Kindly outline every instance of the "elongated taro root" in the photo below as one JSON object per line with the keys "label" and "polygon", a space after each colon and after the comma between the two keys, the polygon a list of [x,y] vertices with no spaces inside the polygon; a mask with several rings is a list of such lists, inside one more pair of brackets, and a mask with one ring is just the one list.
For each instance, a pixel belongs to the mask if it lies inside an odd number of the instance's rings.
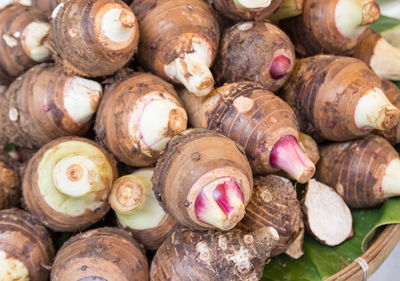
{"label": "elongated taro root", "polygon": [[94,81],[81,78],[77,76],[68,75],[64,74],[62,67],[46,64],[42,64],[31,69],[13,82],[6,93],[0,97],[0,145],[4,145],[8,143],[14,143],[29,148],[40,147],[54,139],[64,136],[73,135],[84,135],[90,127],[92,123],[92,116],[96,112],[102,93],[102,88],[100,84]]}
{"label": "elongated taro root", "polygon": [[49,273],[44,266],[49,266],[54,256],[54,250],[50,235],[44,226],[32,215],[24,211],[15,209],[0,210],[0,280],[7,281],[14,280],[47,281]]}
{"label": "elongated taro root", "polygon": [[400,117],[400,111],[390,103],[381,88],[381,79],[363,62],[355,58],[320,55],[297,61],[288,83],[284,87],[284,99],[294,110],[299,118],[301,130],[319,140],[322,138],[335,141],[345,141],[366,135],[374,129],[383,130],[391,129],[399,123]]}
{"label": "elongated taro root", "polygon": [[45,15],[39,10],[35,8],[18,5],[10,5],[0,11],[0,84],[7,85],[15,78],[21,75],[27,70],[38,63],[46,61],[50,59],[50,52],[43,44],[43,40],[47,35],[49,31],[49,26]]}
{"label": "elongated taro root", "polygon": [[[400,91],[398,87],[394,84],[391,82],[387,80],[382,80],[382,88],[390,102],[398,108],[400,108]],[[400,142],[400,122],[399,124],[391,129],[383,131],[376,131],[376,133],[381,135],[387,139],[391,144],[399,144]]]}
{"label": "elongated taro root", "polygon": [[84,229],[101,219],[109,209],[107,200],[111,189],[112,183],[117,177],[116,163],[111,156],[103,148],[93,141],[76,137],[65,137],[51,142],[40,149],[29,162],[23,179],[23,195],[27,208],[45,225],[54,231],[76,231]]}
{"label": "elongated taro root", "polygon": [[198,230],[213,229],[228,230],[233,228],[245,215],[245,207],[249,202],[252,192],[253,180],[250,166],[240,147],[233,141],[215,132],[204,129],[192,129],[174,137],[168,144],[166,151],[160,157],[155,168],[152,180],[154,192],[162,207],[182,225]]}
{"label": "elongated taro root", "polygon": [[175,232],[163,243],[157,252],[152,262],[150,272],[150,280],[154,281],[177,280],[175,281],[187,280],[220,281],[230,280],[241,281],[251,281],[260,280],[265,265],[279,237],[277,231],[272,227],[265,227],[252,232],[249,232],[236,229],[226,232],[207,231],[197,232],[182,229]]}
{"label": "elongated taro root", "polygon": [[321,158],[318,163],[317,170],[316,179],[334,188],[350,207],[357,208],[362,208],[375,206],[384,202],[387,198],[400,195],[399,179],[400,161],[398,154],[394,148],[382,137],[372,135],[364,138],[348,142],[331,144],[320,148]]}
{"label": "elongated taro root", "polygon": [[4,152],[0,152],[0,210],[9,208],[17,206],[19,204],[20,190],[18,175],[11,163],[12,159]]}
{"label": "elongated taro root", "polygon": [[188,111],[190,121],[194,127],[201,127],[215,130],[236,141],[243,146],[247,155],[253,170],[257,174],[263,174],[281,170],[285,171],[298,181],[304,183],[314,175],[315,166],[306,156],[298,144],[298,123],[292,109],[281,99],[257,83],[249,82],[241,82],[228,84],[213,91],[205,97],[195,97],[185,90],[181,92],[181,97]]}
{"label": "elongated taro root", "polygon": [[140,29],[141,35],[138,55],[138,59],[142,65],[151,70],[159,76],[172,81],[183,84],[189,90],[197,95],[205,95],[213,89],[214,81],[212,74],[209,69],[213,62],[217,52],[220,34],[218,22],[210,8],[206,3],[200,0],[144,0],[142,1],[134,1],[131,6],[140,21]]}
{"label": "elongated taro root", "polygon": [[353,236],[352,220],[352,216],[349,208],[340,196],[336,193],[334,189],[313,179],[308,182],[305,194],[302,202],[302,206],[305,217],[307,231],[319,241],[324,244],[330,246],[335,246],[340,244],[349,238]]}
{"label": "elongated taro root", "polygon": [[377,32],[370,28],[366,29],[361,36],[360,42],[355,49],[353,56],[362,60],[370,66],[381,78],[393,80],[400,80],[400,49],[393,46]]}
{"label": "elongated taro root", "polygon": [[351,54],[358,42],[362,33],[368,25],[378,20],[380,16],[380,10],[376,0],[305,0],[302,17],[300,16],[282,21],[280,25],[292,40],[298,53],[303,56],[309,56],[323,53],[327,54],[346,55]]}
{"label": "elongated taro root", "polygon": [[280,7],[282,0],[212,0],[213,6],[220,12],[225,16],[232,19],[237,21],[242,19],[247,20],[254,20],[261,21],[270,15]]}
{"label": "elongated taro root", "polygon": [[222,37],[220,51],[214,66],[215,72],[216,80],[220,82],[228,82],[251,81],[258,82],[271,91],[275,91],[282,87],[288,78],[290,73],[293,69],[295,58],[294,48],[288,37],[277,27],[269,23],[259,22],[246,22],[237,24],[225,31]]}
{"label": "elongated taro root", "polygon": [[53,265],[51,273],[51,281],[74,281],[78,280],[83,281],[101,281],[105,280],[110,281],[145,281],[149,280],[149,267],[144,250],[137,242],[124,231],[117,228],[106,227],[89,231],[75,236],[68,240],[58,252]]}
{"label": "elongated taro root", "polygon": [[110,195],[109,200],[112,209],[115,211],[119,226],[130,232],[135,238],[139,242],[148,250],[157,250],[177,224],[175,220],[164,211],[155,197],[152,187],[151,178],[153,175],[153,168],[148,168],[135,171],[134,173],[121,177],[114,182]]}
{"label": "elongated taro root", "polygon": [[127,73],[121,73],[121,77],[116,77],[116,81],[106,88],[105,93],[99,108],[97,115],[95,130],[99,141],[103,144],[121,161],[132,166],[145,167],[155,163],[171,137],[185,130],[187,125],[187,115],[176,92],[172,86],[154,75],[142,73],[137,73],[130,75]]}
{"label": "elongated taro root", "polygon": [[52,48],[56,52],[55,60],[62,63],[66,72],[89,77],[95,77],[111,75],[120,69],[130,61],[137,48],[139,37],[139,30],[138,23],[134,14],[130,8],[123,1],[109,0],[96,0],[90,1],[90,6],[87,0],[71,0],[63,2],[56,7],[53,12],[49,36],[49,42]]}
{"label": "elongated taro root", "polygon": [[291,182],[285,178],[273,175],[254,178],[254,188],[251,200],[249,204],[246,208],[246,216],[239,222],[238,227],[248,231],[254,231],[269,226],[274,227],[277,231],[279,235],[279,239],[275,247],[272,251],[270,256],[275,256],[283,253],[299,234],[302,226],[302,215],[299,201],[297,199],[297,193]]}

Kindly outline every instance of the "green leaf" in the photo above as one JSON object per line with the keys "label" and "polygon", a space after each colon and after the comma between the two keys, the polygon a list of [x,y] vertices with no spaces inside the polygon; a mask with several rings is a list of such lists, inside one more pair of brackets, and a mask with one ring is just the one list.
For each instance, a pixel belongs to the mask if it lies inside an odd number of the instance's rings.
{"label": "green leaf", "polygon": [[265,267],[263,281],[272,280],[297,280],[320,281],[333,275],[352,263],[355,259],[363,254],[362,248],[368,248],[368,242],[373,236],[377,228],[383,225],[394,223],[400,223],[400,198],[388,200],[386,203],[379,207],[362,210],[352,210],[354,234],[354,236],[340,245],[335,247],[329,247],[321,244],[308,235],[306,235],[303,247],[305,253],[304,256],[297,260],[292,259],[285,254],[271,260],[270,264]]}
{"label": "green leaf", "polygon": [[380,33],[382,33],[386,31],[388,31],[400,26],[400,20],[398,19],[393,18],[381,15],[378,21],[370,25],[370,27]]}

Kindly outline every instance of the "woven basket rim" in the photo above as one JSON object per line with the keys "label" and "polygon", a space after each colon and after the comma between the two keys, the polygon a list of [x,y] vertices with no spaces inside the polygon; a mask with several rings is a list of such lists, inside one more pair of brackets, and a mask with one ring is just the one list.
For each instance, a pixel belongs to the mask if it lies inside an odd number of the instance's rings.
{"label": "woven basket rim", "polygon": [[[400,240],[400,224],[394,224],[385,226],[385,228],[379,236],[368,249],[361,257],[368,265],[368,277],[370,277],[381,265],[386,259],[392,251],[396,246]],[[336,281],[343,280],[358,281],[362,281],[364,274],[362,269],[358,262],[355,261],[349,265],[345,268],[329,278],[325,279],[325,281]]]}

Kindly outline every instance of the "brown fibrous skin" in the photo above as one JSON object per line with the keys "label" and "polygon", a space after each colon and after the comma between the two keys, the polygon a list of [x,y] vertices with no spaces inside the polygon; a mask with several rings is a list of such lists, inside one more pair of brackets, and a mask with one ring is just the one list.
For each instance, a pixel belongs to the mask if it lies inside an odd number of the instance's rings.
{"label": "brown fibrous skin", "polygon": [[270,154],[276,143],[284,136],[290,135],[298,139],[299,135],[298,124],[295,114],[288,104],[278,97],[257,83],[251,82],[240,82],[227,84],[214,90],[208,95],[204,97],[195,97],[183,89],[180,93],[183,101],[188,111],[190,123],[195,127],[202,127],[217,131],[237,142],[244,147],[246,154],[255,174],[263,174],[277,171],[278,169],[271,167],[270,160]]}
{"label": "brown fibrous skin", "polygon": [[140,32],[141,34],[137,58],[142,65],[164,79],[171,80],[166,74],[164,70],[164,66],[172,62],[177,58],[191,52],[192,43],[199,39],[207,43],[211,49],[211,65],[214,60],[218,49],[220,37],[220,28],[218,22],[209,6],[203,0],[135,0],[131,5],[140,23]]}
{"label": "brown fibrous skin", "polygon": [[[31,213],[35,215],[45,226],[55,231],[67,231],[69,232],[83,230],[103,218],[110,208],[107,200],[111,188],[112,182],[119,176],[116,167],[116,162],[111,154],[102,147],[93,141],[87,139],[76,137],[65,137],[53,141],[44,146],[39,150],[35,154],[29,161],[25,171],[22,188],[24,202]],[[95,194],[96,202],[100,202],[99,207],[93,210],[88,209],[80,210],[83,214],[75,215],[71,215],[52,208],[46,201],[46,198],[41,193],[39,185],[39,166],[44,158],[48,156],[47,152],[56,153],[52,150],[55,146],[66,143],[76,141],[84,144],[88,144],[98,149],[111,168],[113,177],[110,181],[106,175],[100,174],[100,179],[104,180],[105,188]],[[101,168],[107,165],[103,162]],[[71,155],[74,155],[74,151],[71,151]],[[69,198],[66,195],[65,199]]]}
{"label": "brown fibrous skin", "polygon": [[5,153],[0,151],[0,210],[9,208],[17,206],[19,203],[20,191],[20,187],[18,175],[17,171],[12,166],[12,162],[15,162]]}
{"label": "brown fibrous skin", "polygon": [[[36,8],[19,5],[10,5],[5,8],[0,10],[0,38],[1,42],[0,49],[0,84],[4,84],[7,85],[30,68],[39,63],[33,60],[25,50],[21,41],[23,32],[28,25],[33,22],[48,22],[46,15]],[[5,38],[9,38],[8,39],[6,43]]]}
{"label": "brown fibrous skin", "polygon": [[[393,105],[400,109],[400,91],[398,87],[393,83],[388,80],[382,79],[382,86],[381,84],[382,89],[387,97]],[[384,131],[379,131],[377,130],[373,132],[379,134],[387,139],[392,145],[399,144],[400,142],[400,124],[399,124],[391,129]]]}
{"label": "brown fibrous skin", "polygon": [[106,227],[89,231],[75,236],[68,240],[58,252],[53,265],[51,276],[51,281],[101,280],[114,281],[145,281],[149,280],[149,267],[144,248],[138,243],[126,232],[117,228]]}
{"label": "brown fibrous skin", "polygon": [[286,251],[288,247],[300,233],[302,222],[302,215],[300,205],[295,188],[289,180],[285,178],[273,175],[269,175],[265,177],[258,177],[254,178],[254,187],[251,201],[246,208],[246,216],[239,222],[238,227],[248,231],[253,231],[265,227],[270,226],[275,228],[280,236],[275,247],[271,252],[271,256],[276,256]]}
{"label": "brown fibrous skin", "polygon": [[[14,143],[20,146],[28,148],[38,148],[55,139],[60,137],[73,135],[82,136],[88,131],[92,124],[92,118],[82,122],[75,121],[69,114],[64,102],[67,89],[67,83],[74,76],[64,74],[62,67],[57,66],[50,64],[42,64],[32,68],[27,72],[15,80],[4,94],[0,96],[0,118],[1,122],[0,127],[0,145],[4,145],[8,143]],[[101,92],[91,98],[91,107],[94,112],[97,108],[101,94]]]}
{"label": "brown fibrous skin", "polygon": [[378,40],[382,38],[382,36],[377,32],[370,28],[368,28],[361,34],[358,45],[356,46],[352,55],[357,58],[362,60],[369,65],[370,63],[371,58],[374,54],[375,47]]}
{"label": "brown fibrous skin", "polygon": [[[297,61],[294,69],[288,82],[283,89],[283,98],[293,109],[296,113],[300,126],[301,131],[312,136],[318,142],[324,139],[335,141],[345,141],[354,139],[358,137],[364,136],[371,132],[373,128],[358,128],[354,119],[354,115],[357,104],[361,97],[370,90],[381,87],[381,79],[362,61],[354,58],[346,57],[323,55],[319,55]],[[387,126],[392,127],[399,122],[394,117]],[[393,114],[398,115],[395,111]]]}
{"label": "brown fibrous skin", "polygon": [[[337,25],[335,17],[335,11],[339,0],[306,0],[303,7],[303,14],[297,17],[288,19],[280,22],[280,26],[292,40],[298,53],[304,57],[320,54],[351,55],[360,38],[360,34],[348,37],[341,32]],[[379,19],[380,12],[378,4],[372,0],[365,6],[362,25],[366,25],[374,22]]]}
{"label": "brown fibrous skin", "polygon": [[[40,223],[35,217],[28,213],[19,209],[15,209],[0,210],[0,251],[5,251],[9,258],[12,258],[23,263],[27,269],[29,274],[29,280],[34,281],[44,281],[48,279],[49,271],[42,266],[49,266],[51,263],[55,254],[50,235],[46,228],[40,224]],[[8,281],[12,279],[4,279]]]}
{"label": "brown fibrous skin", "polygon": [[305,232],[305,228],[304,221],[303,213],[301,212],[300,230],[297,236],[294,240],[287,248],[285,252],[285,254],[294,259],[298,259],[302,256],[304,255],[303,246]]}
{"label": "brown fibrous skin", "polygon": [[289,77],[290,72],[293,70],[295,59],[294,47],[290,40],[284,32],[274,25],[262,22],[245,22],[236,24],[224,32],[220,45],[220,50],[214,66],[216,80],[221,83],[226,82],[232,82],[249,81],[258,82],[271,91],[275,91],[282,87]]}
{"label": "brown fibrous skin", "polygon": [[[97,113],[95,128],[97,139],[100,143],[109,149],[118,159],[126,164],[137,167],[145,167],[155,163],[163,150],[157,149],[141,144],[141,136],[132,135],[131,131],[135,129],[140,130],[138,124],[131,124],[130,120],[130,116],[139,110],[138,106],[140,99],[145,98],[147,94],[158,93],[163,100],[167,100],[173,102],[178,105],[182,103],[172,85],[154,75],[145,73],[132,73],[128,70],[117,74],[111,84],[105,88],[105,91]],[[187,117],[183,106],[173,112],[177,114],[169,116],[168,129],[159,136],[161,138],[170,138],[186,129],[187,123]]]}
{"label": "brown fibrous skin", "polygon": [[[139,38],[139,27],[135,16],[129,6],[121,0],[97,0],[88,2],[87,0],[72,0],[63,2],[63,6],[59,7],[57,12],[52,15],[53,18],[51,22],[48,40],[54,55],[56,62],[62,64],[66,72],[88,77],[97,77],[111,75],[120,69],[130,61],[137,49]],[[132,30],[131,35],[120,42],[111,39],[102,31],[102,16],[111,9],[117,9],[122,10],[119,20],[124,27]]]}
{"label": "brown fibrous skin", "polygon": [[339,195],[344,199],[348,206],[355,208],[362,208],[375,206],[385,202],[384,194],[382,188],[382,181],[386,168],[392,160],[398,159],[398,154],[394,148],[382,137],[370,135],[364,138],[344,143],[337,143],[324,146],[320,148],[321,158],[317,166],[316,179],[334,188]]}
{"label": "brown fibrous skin", "polygon": [[61,1],[62,0],[31,0],[32,2],[32,6],[36,7],[41,10],[47,15],[51,15],[52,12],[57,6]]}
{"label": "brown fibrous skin", "polygon": [[[156,197],[160,202],[161,206],[182,225],[194,229],[202,230],[209,229],[215,229],[216,227],[210,224],[200,221],[196,214],[195,202],[204,187],[200,184],[207,184],[220,178],[229,177],[234,180],[240,189],[242,196],[242,201],[244,208],[249,202],[251,197],[253,185],[253,180],[251,168],[241,147],[231,140],[215,132],[204,129],[190,129],[174,137],[169,143],[165,151],[161,156],[158,161],[152,178],[153,188]],[[233,228],[238,221],[230,222],[229,229]],[[204,182],[204,178],[211,175],[207,182]]]}
{"label": "brown fibrous skin", "polygon": [[175,231],[162,245],[157,252],[152,262],[150,272],[150,281],[163,281],[167,280],[182,281],[190,280],[217,281],[233,280],[238,281],[253,281],[260,280],[265,265],[269,257],[271,251],[279,238],[275,229],[271,227],[266,227],[253,232],[249,232],[236,229],[226,232],[207,231],[197,232],[183,229]]}
{"label": "brown fibrous skin", "polygon": [[118,222],[118,226],[122,228],[132,234],[132,236],[144,246],[144,248],[150,251],[156,251],[161,245],[171,234],[178,226],[177,221],[169,215],[167,213],[164,217],[156,227],[140,230],[133,229],[129,227],[124,227]]}
{"label": "brown fibrous skin", "polygon": [[234,0],[209,0],[217,10],[225,16],[231,19],[236,21],[245,20],[251,20],[262,21],[275,12],[279,8],[282,3],[282,0],[272,0],[269,6],[265,8],[261,8],[253,10],[249,9],[240,8],[235,5]]}

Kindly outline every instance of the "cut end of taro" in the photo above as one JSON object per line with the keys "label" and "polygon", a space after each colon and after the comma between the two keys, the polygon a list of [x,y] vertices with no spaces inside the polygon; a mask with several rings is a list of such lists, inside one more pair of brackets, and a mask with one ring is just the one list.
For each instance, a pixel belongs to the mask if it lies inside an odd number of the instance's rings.
{"label": "cut end of taro", "polygon": [[335,246],[340,244],[352,236],[353,232],[352,223],[352,216],[350,210],[342,198],[330,187],[313,179],[308,182],[304,201],[304,205],[306,220],[310,233],[323,243],[329,246]]}
{"label": "cut end of taro", "polygon": [[356,0],[352,1],[346,0],[338,0],[336,5],[335,14],[335,20],[336,26],[339,32],[344,36],[349,38],[353,38],[357,36],[363,32],[368,25],[378,20],[380,15],[379,5],[373,0],[368,1],[362,0]]}
{"label": "cut end of taro", "polygon": [[28,56],[33,60],[37,62],[44,62],[50,59],[50,51],[44,46],[44,41],[48,34],[50,29],[49,23],[43,22],[32,22],[25,28],[21,37],[21,42],[24,49]]}
{"label": "cut end of taro", "polygon": [[132,212],[136,210],[140,205],[143,200],[144,196],[144,188],[141,182],[134,176],[129,175],[120,178],[116,180],[113,184],[111,192],[109,198],[109,202],[112,208],[116,213],[127,214]]}
{"label": "cut end of taro", "polygon": [[257,9],[256,10],[265,8],[269,7],[272,1],[270,0],[234,0],[233,2],[238,9],[251,10]]}
{"label": "cut end of taro", "polygon": [[272,168],[279,169],[283,170],[296,180],[301,183],[305,183],[311,178],[312,178],[315,172],[315,166],[313,162],[308,158],[300,147],[297,140],[293,135],[287,135],[282,137],[274,146],[270,154],[270,164]]}
{"label": "cut end of taro", "polygon": [[212,61],[212,49],[207,42],[200,38],[192,38],[192,52],[183,54],[167,65],[164,65],[164,70],[167,76],[171,79],[181,83],[191,92],[198,96],[203,96],[208,94],[214,87],[214,79],[209,67]]}
{"label": "cut end of taro", "polygon": [[273,59],[270,65],[270,70],[269,70],[271,78],[278,80],[284,77],[290,72],[291,62],[289,58],[287,56],[283,55],[279,55]]}
{"label": "cut end of taro", "polygon": [[195,210],[197,218],[202,222],[207,224],[212,225],[221,230],[230,230],[245,216],[245,210],[243,194],[240,188],[233,178],[223,178],[214,181],[205,186],[199,194],[195,201]]}
{"label": "cut end of taro", "polygon": [[381,77],[385,79],[391,80],[398,81],[400,80],[400,49],[395,47],[388,42],[385,38],[380,38],[376,43],[374,48],[374,52],[370,59],[369,63],[372,69]]}
{"label": "cut end of taro", "polygon": [[131,10],[126,9],[115,3],[110,3],[112,4],[105,5],[98,11],[96,16],[95,23],[98,34],[98,39],[100,43],[105,44],[109,48],[122,50],[132,43],[135,39],[137,30],[137,20],[134,14]]}
{"label": "cut end of taro", "polygon": [[395,159],[390,162],[385,171],[384,178],[383,176],[382,183],[382,190],[384,198],[394,197],[395,196],[399,196],[400,194],[400,159]]}
{"label": "cut end of taro", "polygon": [[362,25],[368,25],[373,23],[377,21],[380,17],[380,9],[378,3],[374,1],[369,1],[362,6]]}
{"label": "cut end of taro", "polygon": [[381,130],[387,130],[392,128],[398,124],[400,120],[400,110],[395,107],[388,99],[381,89],[377,88],[374,88],[369,90],[366,94],[361,97],[356,106],[354,117],[355,122],[357,126],[360,130],[376,129]]}
{"label": "cut end of taro", "polygon": [[99,170],[96,164],[83,155],[71,155],[58,161],[53,171],[53,181],[59,192],[71,197],[80,197],[92,192],[98,191],[98,183],[100,180],[101,175],[99,174]]}
{"label": "cut end of taro", "polygon": [[0,280],[29,280],[29,272],[23,261],[19,260],[18,258],[8,254],[7,252],[0,250],[0,264],[2,268],[0,272]]}
{"label": "cut end of taro", "polygon": [[[139,101],[137,106],[138,110],[132,114],[131,121],[131,128],[137,128],[133,133],[138,140],[140,145],[143,149],[143,153],[147,153],[146,150],[155,151],[162,151],[170,139],[175,135],[187,129],[187,113],[181,105],[167,93],[152,92],[145,96]],[[152,156],[150,152],[148,156]]]}
{"label": "cut end of taro", "polygon": [[65,109],[73,121],[78,124],[84,124],[91,119],[93,115],[97,110],[102,94],[102,89],[101,85],[97,82],[75,76],[66,80],[64,87],[64,105]]}

